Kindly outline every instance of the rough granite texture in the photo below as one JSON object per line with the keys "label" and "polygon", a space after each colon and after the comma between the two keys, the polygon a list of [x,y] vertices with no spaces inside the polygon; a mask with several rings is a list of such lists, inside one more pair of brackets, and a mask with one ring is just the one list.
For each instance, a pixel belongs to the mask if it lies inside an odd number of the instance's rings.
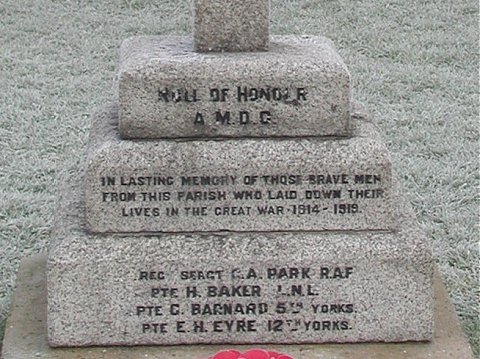
{"label": "rough granite texture", "polygon": [[252,231],[390,230],[397,227],[395,207],[391,197],[392,181],[390,156],[374,125],[360,115],[362,110],[355,111],[352,122],[355,137],[343,139],[234,139],[219,141],[184,141],[180,140],[142,141],[121,140],[117,130],[117,108],[113,105],[100,110],[94,117],[87,161],[86,192],[87,214],[87,226],[90,231],[98,233],[121,232],[169,232]]}
{"label": "rough granite texture", "polygon": [[[51,346],[223,343],[306,343],[383,341],[387,342],[422,341],[432,339],[433,291],[433,266],[430,244],[419,228],[401,196],[398,197],[400,230],[394,232],[262,233],[160,234],[153,236],[111,235],[90,235],[85,231],[84,204],[75,178],[75,185],[64,189],[59,199],[55,238],[51,245],[48,264],[48,335]],[[233,314],[228,314],[227,304],[233,304]]]}
{"label": "rough granite texture", "polygon": [[47,345],[46,300],[46,254],[40,254],[23,259],[17,277],[16,288],[6,329],[2,355],[2,359],[29,359],[33,358],[56,359],[135,359],[145,358],[166,359],[198,359],[211,357],[215,352],[232,348],[243,352],[255,346],[288,354],[297,359],[433,359],[453,358],[458,359],[474,359],[470,347],[460,327],[459,322],[438,273],[434,277],[434,334],[432,342],[378,343],[334,344],[274,345],[250,345],[246,346],[218,345],[204,345],[109,347],[52,348]]}
{"label": "rough granite texture", "polygon": [[194,43],[196,51],[205,52],[210,52],[214,51],[219,52],[225,51],[229,52],[260,51],[264,51],[268,50],[269,38],[269,0],[194,0]]}
{"label": "rough granite texture", "polygon": [[270,51],[253,53],[203,53],[193,52],[192,38],[175,36],[141,36],[126,39],[121,46],[119,75],[120,133],[124,139],[210,137],[248,137],[345,136],[349,134],[350,88],[350,75],[343,61],[329,39],[316,36],[273,36]]}

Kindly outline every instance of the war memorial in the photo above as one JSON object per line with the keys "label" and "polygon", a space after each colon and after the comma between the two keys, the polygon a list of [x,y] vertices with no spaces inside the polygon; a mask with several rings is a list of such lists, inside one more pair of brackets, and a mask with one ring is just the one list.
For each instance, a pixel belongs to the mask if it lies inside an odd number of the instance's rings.
{"label": "war memorial", "polygon": [[[194,36],[139,36],[126,39],[120,48],[118,101],[99,108],[93,117],[85,167],[60,188],[55,229],[47,259],[34,258],[24,264],[19,275],[24,287],[38,286],[38,299],[21,299],[22,283],[18,287],[15,305],[24,308],[13,313],[9,321],[19,321],[40,306],[45,309],[37,324],[43,333],[32,338],[46,341],[39,346],[26,345],[18,324],[7,330],[3,359],[34,357],[65,358],[205,358],[221,349],[235,346],[277,348],[297,359],[324,358],[384,358],[387,352],[393,358],[425,358],[450,353],[456,358],[470,358],[441,282],[435,276],[430,241],[419,228],[375,122],[363,105],[352,98],[350,72],[330,40],[319,36],[276,36],[269,33],[269,0],[236,1],[194,0]],[[43,267],[43,271],[31,271],[32,266]]]}

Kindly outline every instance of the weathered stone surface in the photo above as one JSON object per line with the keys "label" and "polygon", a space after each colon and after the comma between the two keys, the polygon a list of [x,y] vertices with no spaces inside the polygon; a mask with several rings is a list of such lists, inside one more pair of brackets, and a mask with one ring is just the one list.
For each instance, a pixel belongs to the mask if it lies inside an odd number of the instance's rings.
{"label": "weathered stone surface", "polygon": [[125,40],[121,47],[119,76],[120,134],[125,139],[138,138],[240,137],[345,136],[349,134],[350,88],[350,75],[343,61],[328,38],[312,36],[273,36],[270,51],[259,53],[198,53],[192,51],[192,39],[185,37],[141,36]]}
{"label": "weathered stone surface", "polygon": [[[50,348],[47,343],[46,304],[47,306],[45,273],[46,255],[40,254],[26,259],[22,262],[17,277],[16,290],[9,319],[7,323],[2,355],[3,359],[47,358],[52,359],[134,359],[142,358],[174,359],[193,359],[206,358],[221,350],[230,349],[231,345],[212,345],[111,347],[66,348]],[[435,318],[434,335],[432,342],[398,343],[391,344],[383,343],[354,344],[288,345],[262,345],[260,347],[289,354],[296,359],[328,359],[332,358],[343,359],[426,359],[437,358],[474,359],[469,345],[461,329],[456,315],[449,300],[448,295],[438,274],[434,277],[435,294],[434,311]],[[253,346],[233,346],[242,353]]]}
{"label": "weathered stone surface", "polygon": [[231,51],[235,52],[244,51],[264,51],[268,49],[269,39],[269,0],[194,0],[194,40],[195,50],[203,52],[222,51]]}
{"label": "weathered stone surface", "polygon": [[83,202],[75,187],[68,187],[59,201],[55,239],[49,252],[48,275],[48,319],[49,343],[54,346],[221,343],[304,343],[430,340],[432,335],[432,259],[429,244],[399,195],[401,229],[395,232],[263,233],[159,234],[154,236],[90,235],[85,232]]}
{"label": "weathered stone surface", "polygon": [[90,231],[99,233],[118,232],[159,232],[252,231],[389,230],[396,228],[396,207],[391,197],[392,184],[391,161],[373,123],[357,118],[353,120],[355,137],[337,140],[311,139],[251,139],[216,141],[131,141],[121,140],[116,129],[116,107],[102,109],[94,118],[87,167],[86,189],[87,225]]}

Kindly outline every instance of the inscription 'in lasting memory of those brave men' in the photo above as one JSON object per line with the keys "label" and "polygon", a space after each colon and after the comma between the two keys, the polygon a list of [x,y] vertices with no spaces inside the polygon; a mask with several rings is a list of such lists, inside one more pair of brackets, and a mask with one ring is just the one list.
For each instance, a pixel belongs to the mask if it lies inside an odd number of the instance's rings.
{"label": "inscription 'in lasting memory of those brave men'", "polygon": [[253,230],[264,224],[264,219],[268,217],[270,229],[318,229],[330,225],[340,225],[354,221],[361,223],[361,218],[388,211],[386,200],[388,187],[381,174],[367,173],[354,175],[338,173],[302,175],[298,174],[268,175],[267,174],[206,176],[198,175],[164,176],[105,176],[98,179],[94,200],[102,212],[95,215],[100,216],[105,213],[114,218],[126,220],[141,219],[154,224],[165,219],[162,229],[171,224],[171,228],[182,228],[182,223],[195,223],[197,230],[229,229],[229,225],[236,225],[236,230]]}
{"label": "inscription 'in lasting memory of those brave men'", "polygon": [[138,270],[135,280],[141,287],[142,297],[145,302],[139,303],[132,308],[133,316],[138,318],[137,330],[143,335],[167,335],[171,333],[189,333],[196,336],[205,333],[249,333],[253,335],[270,332],[277,333],[328,332],[332,333],[352,330],[354,326],[353,317],[357,310],[356,305],[347,299],[340,301],[327,298],[323,293],[324,286],[337,286],[348,285],[348,281],[355,275],[355,269],[350,266],[291,266],[287,267],[265,266],[265,268],[255,267],[246,268],[187,270]]}

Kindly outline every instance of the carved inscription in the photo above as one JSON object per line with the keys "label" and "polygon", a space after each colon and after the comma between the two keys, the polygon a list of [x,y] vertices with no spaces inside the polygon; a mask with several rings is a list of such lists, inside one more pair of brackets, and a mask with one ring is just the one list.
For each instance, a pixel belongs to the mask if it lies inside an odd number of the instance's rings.
{"label": "carved inscription", "polygon": [[[193,111],[191,115],[191,120],[195,126],[203,126],[207,124],[217,126],[225,126],[238,125],[242,126],[251,125],[273,125],[277,124],[272,105],[278,103],[282,103],[296,106],[300,106],[308,100],[308,90],[304,87],[273,87],[269,86],[261,87],[255,87],[239,85],[231,88],[222,88],[196,89],[163,87],[158,90],[158,102],[165,104],[176,104],[180,105],[191,103],[206,102],[214,105],[217,104],[217,108],[209,112],[199,111]],[[259,104],[254,112],[251,108],[252,104]],[[265,108],[257,109],[262,106]]]}
{"label": "carved inscription", "polygon": [[139,334],[151,336],[173,333],[188,333],[192,335],[207,333],[250,333],[254,335],[261,333],[292,333],[299,334],[307,332],[339,332],[353,330],[356,305],[348,297],[334,300],[323,293],[326,286],[347,287],[351,278],[355,277],[355,268],[348,266],[296,266],[280,267],[267,265],[263,267],[256,267],[221,269],[216,268],[175,270],[145,268],[139,269],[134,280],[142,294],[136,293],[138,300],[131,313],[138,319],[137,329]]}
{"label": "carved inscription", "polygon": [[337,173],[326,174],[264,174],[238,175],[228,174],[213,176],[196,174],[184,175],[129,176],[125,175],[102,176],[98,180],[97,193],[95,199],[106,211],[111,211],[112,215],[125,220],[142,218],[153,222],[164,219],[170,223],[188,222],[189,218],[197,221],[197,230],[202,229],[202,222],[216,225],[212,229],[229,229],[230,218],[235,217],[235,223],[241,226],[249,226],[244,230],[255,229],[255,221],[262,222],[267,218],[276,230],[274,221],[281,225],[287,223],[293,229],[323,228],[328,223],[335,224],[335,219],[340,222],[347,223],[359,216],[366,216],[378,210],[378,206],[385,206],[386,194],[389,183],[385,183],[381,174],[375,173],[349,174]]}

